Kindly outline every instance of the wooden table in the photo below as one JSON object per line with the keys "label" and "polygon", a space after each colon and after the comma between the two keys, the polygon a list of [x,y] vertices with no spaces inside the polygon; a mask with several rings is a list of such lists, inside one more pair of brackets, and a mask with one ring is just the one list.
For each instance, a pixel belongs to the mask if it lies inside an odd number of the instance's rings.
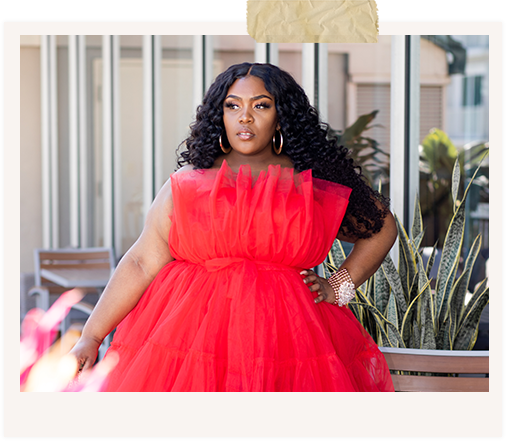
{"label": "wooden table", "polygon": [[[65,288],[95,288],[99,291],[99,295],[110,279],[111,273],[110,269],[92,269],[85,268],[81,269],[41,269],[41,276],[46,279]],[[99,349],[99,353],[98,360],[102,359],[110,344],[111,339],[109,334],[104,340]],[[94,305],[90,305],[84,302],[80,302],[73,307],[90,315]],[[62,334],[64,334],[70,325],[70,319],[68,314],[62,321]]]}
{"label": "wooden table", "polygon": [[107,269],[41,269],[41,276],[46,279],[65,288],[86,288],[84,287],[92,288],[104,288],[107,284],[111,275],[111,271]]}

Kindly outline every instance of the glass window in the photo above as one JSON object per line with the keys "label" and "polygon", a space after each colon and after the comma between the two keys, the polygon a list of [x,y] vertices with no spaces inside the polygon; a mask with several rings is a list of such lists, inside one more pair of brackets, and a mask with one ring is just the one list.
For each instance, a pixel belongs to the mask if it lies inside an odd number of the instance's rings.
{"label": "glass window", "polygon": [[216,35],[212,36],[213,52],[213,81],[219,73],[223,72],[231,66],[235,64],[246,62],[255,63],[255,40],[248,35],[247,36],[241,35]]}
{"label": "glass window", "polygon": [[[451,197],[451,175],[456,157],[460,158],[462,175],[460,193],[461,197],[488,144],[489,135],[488,126],[488,79],[489,75],[488,52],[488,36],[431,36],[422,39],[421,69],[422,73],[421,96],[420,199],[424,224],[427,229],[422,246],[431,247],[438,240],[438,248],[442,248],[444,238],[453,215],[453,203]],[[488,258],[488,180],[489,174],[488,157],[482,164],[476,179],[471,187],[466,204],[466,224],[463,249],[464,259],[479,232],[482,236],[482,246],[470,283],[470,290],[474,291],[474,283],[485,279],[485,262]],[[456,68],[455,57],[461,57],[460,67]]]}
{"label": "glass window", "polygon": [[278,46],[279,55],[278,62],[278,66],[292,75],[299,85],[302,85],[302,43],[279,43]]}
{"label": "glass window", "polygon": [[379,36],[378,44],[328,44],[328,122],[333,130],[341,135],[353,132],[353,136],[343,138],[343,143],[350,150],[374,188],[378,189],[381,180],[381,190],[384,195],[389,196],[389,161],[387,156],[390,152],[390,100],[391,68],[391,36]]}
{"label": "glass window", "polygon": [[[162,175],[160,181],[164,183],[177,168],[177,157],[176,152],[179,145],[189,134],[189,125],[194,120],[195,110],[192,103],[193,85],[193,36],[182,36],[169,35],[161,37],[162,54],[161,71],[161,104],[162,136],[162,165],[159,171]],[[183,145],[180,150],[185,150]]]}

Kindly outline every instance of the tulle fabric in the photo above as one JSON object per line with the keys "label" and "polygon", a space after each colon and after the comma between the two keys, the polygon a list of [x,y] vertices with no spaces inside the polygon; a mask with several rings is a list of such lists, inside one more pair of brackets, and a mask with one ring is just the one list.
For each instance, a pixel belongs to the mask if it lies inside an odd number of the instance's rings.
{"label": "tulle fabric", "polygon": [[163,268],[141,298],[137,305],[118,327],[110,349],[119,352],[120,362],[109,378],[107,391],[393,391],[390,373],[381,352],[347,307],[337,307],[325,302],[314,304],[315,296],[302,281],[301,270],[323,262],[336,236],[347,206],[350,189],[338,184],[314,178],[310,170],[296,174],[290,169],[272,165],[256,178],[245,164],[236,174],[224,160],[220,169],[181,171],[170,176],[174,206],[169,241],[171,253],[175,259]]}

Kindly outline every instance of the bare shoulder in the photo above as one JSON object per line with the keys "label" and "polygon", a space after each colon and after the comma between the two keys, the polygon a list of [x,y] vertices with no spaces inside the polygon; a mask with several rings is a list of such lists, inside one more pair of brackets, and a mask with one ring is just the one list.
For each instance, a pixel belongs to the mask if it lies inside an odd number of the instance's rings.
{"label": "bare shoulder", "polygon": [[[167,197],[172,197],[171,186],[171,181],[170,177],[169,177],[160,190],[158,194],[158,196]],[[180,168],[173,173],[176,174],[183,172],[193,170],[193,165],[189,164]]]}
{"label": "bare shoulder", "polygon": [[194,169],[194,166],[192,164],[188,164],[184,166],[175,171],[175,173],[179,173],[185,171],[189,171]]}

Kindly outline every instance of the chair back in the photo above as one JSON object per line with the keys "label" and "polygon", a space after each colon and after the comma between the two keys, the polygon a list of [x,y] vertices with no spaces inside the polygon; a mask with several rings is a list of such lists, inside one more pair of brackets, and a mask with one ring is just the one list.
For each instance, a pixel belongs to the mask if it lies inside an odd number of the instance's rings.
{"label": "chair back", "polygon": [[[428,350],[389,348],[380,348],[392,373],[392,379],[396,391],[443,392],[489,392],[489,351],[462,351]],[[444,375],[429,376],[425,373]]]}
{"label": "chair back", "polygon": [[109,248],[82,248],[78,249],[34,249],[35,276],[35,285],[48,288],[51,294],[60,294],[69,289],[64,288],[44,278],[41,274],[41,270],[46,269],[50,270],[53,269],[106,269],[113,273],[115,265],[113,251]]}

